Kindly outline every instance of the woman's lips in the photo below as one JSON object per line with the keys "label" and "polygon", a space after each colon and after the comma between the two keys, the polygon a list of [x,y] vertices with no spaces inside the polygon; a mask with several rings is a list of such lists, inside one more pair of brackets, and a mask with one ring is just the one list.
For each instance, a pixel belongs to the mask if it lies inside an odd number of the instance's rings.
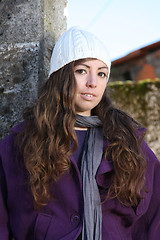
{"label": "woman's lips", "polygon": [[81,93],[81,97],[84,99],[89,101],[94,99],[96,96],[95,94],[91,93]]}

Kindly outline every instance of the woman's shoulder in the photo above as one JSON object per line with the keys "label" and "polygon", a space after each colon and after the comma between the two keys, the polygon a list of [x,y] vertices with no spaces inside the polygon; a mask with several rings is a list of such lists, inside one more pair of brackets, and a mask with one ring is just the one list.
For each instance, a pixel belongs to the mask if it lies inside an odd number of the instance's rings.
{"label": "woman's shoulder", "polygon": [[[146,186],[150,193],[152,192],[155,184],[155,182],[159,182],[160,178],[160,162],[155,154],[146,141],[143,139],[140,146],[141,148],[142,154],[146,161],[146,172],[145,176],[146,180]],[[158,190],[158,194],[159,194],[159,190]],[[159,186],[158,185],[157,190],[158,188]]]}
{"label": "woman's shoulder", "polygon": [[23,131],[25,127],[25,122],[22,122],[18,124],[12,128],[11,127],[10,134],[4,138],[0,141],[0,154],[1,156],[4,155],[8,154],[12,149],[13,151],[14,145],[15,147],[14,141],[15,143],[15,138],[16,134],[17,134]]}
{"label": "woman's shoulder", "polygon": [[17,133],[21,132],[25,129],[26,121],[22,121],[24,122],[21,122],[13,127],[12,129],[11,127],[11,133]]}
{"label": "woman's shoulder", "polygon": [[144,156],[147,162],[147,164],[151,165],[152,166],[155,164],[153,163],[160,165],[160,162],[155,154],[148,144],[144,139],[141,144],[141,149]]}
{"label": "woman's shoulder", "polygon": [[149,145],[146,141],[145,139],[145,135],[147,131],[147,129],[143,127],[139,127],[141,128],[138,128],[137,133],[136,131],[138,139],[140,143],[140,147],[143,154],[147,161],[154,161],[160,163],[160,162],[153,151],[152,150]]}
{"label": "woman's shoulder", "polygon": [[136,131],[138,137],[143,138],[144,135],[146,134],[147,130],[145,127],[138,127]]}
{"label": "woman's shoulder", "polygon": [[147,131],[148,130],[144,127],[139,127],[136,132],[140,145],[141,150],[143,154],[147,161],[148,162],[152,161],[151,162],[155,161],[157,164],[157,161],[159,165],[160,163],[160,162],[153,151],[152,150],[149,145],[146,141],[145,139],[145,135]]}

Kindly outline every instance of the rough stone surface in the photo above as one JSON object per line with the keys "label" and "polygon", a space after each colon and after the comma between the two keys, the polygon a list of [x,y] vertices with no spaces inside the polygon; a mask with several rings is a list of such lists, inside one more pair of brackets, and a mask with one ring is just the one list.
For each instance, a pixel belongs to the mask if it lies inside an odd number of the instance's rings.
{"label": "rough stone surface", "polygon": [[53,47],[55,42],[66,29],[66,17],[64,14],[64,9],[66,8],[67,0],[33,0],[35,1],[27,0],[0,0],[0,139],[9,133],[9,129],[17,123],[21,121],[23,109],[28,105],[32,104],[37,97],[38,89],[46,79],[48,75],[49,65],[49,61]]}
{"label": "rough stone surface", "polygon": [[38,68],[36,64],[38,60],[39,48],[39,43],[30,43],[28,44],[14,45],[10,45],[3,47],[3,51],[1,51],[0,56],[0,73],[1,77],[0,82],[0,114],[1,112],[0,119],[0,137],[6,135],[9,129],[17,122],[21,121],[21,114],[24,108],[28,105],[33,101],[34,101],[37,96],[38,80],[37,75],[38,77]]}
{"label": "rough stone surface", "polygon": [[40,6],[41,4],[39,0],[30,1],[28,0],[1,0],[0,5],[0,16],[1,24],[0,28],[3,33],[1,37],[1,43],[12,44],[19,42],[30,42],[34,41],[39,40],[40,36],[40,17],[41,19],[40,12]]}
{"label": "rough stone surface", "polygon": [[135,119],[140,122],[143,126],[147,128],[147,130],[145,138],[147,142],[151,148],[155,153],[160,161],[160,93],[159,95],[160,89],[160,80],[151,81],[147,80],[146,81],[142,81],[138,83],[129,82],[123,83],[121,82],[111,83],[110,86],[111,91],[110,92],[111,97],[115,105],[119,108],[127,112]]}

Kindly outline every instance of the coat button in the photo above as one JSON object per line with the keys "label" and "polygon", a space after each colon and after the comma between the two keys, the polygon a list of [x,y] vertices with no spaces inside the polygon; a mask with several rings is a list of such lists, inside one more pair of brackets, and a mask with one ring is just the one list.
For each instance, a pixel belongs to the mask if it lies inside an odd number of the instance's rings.
{"label": "coat button", "polygon": [[80,220],[80,215],[77,213],[75,213],[71,215],[71,221],[72,223],[76,223],[77,221],[77,224]]}

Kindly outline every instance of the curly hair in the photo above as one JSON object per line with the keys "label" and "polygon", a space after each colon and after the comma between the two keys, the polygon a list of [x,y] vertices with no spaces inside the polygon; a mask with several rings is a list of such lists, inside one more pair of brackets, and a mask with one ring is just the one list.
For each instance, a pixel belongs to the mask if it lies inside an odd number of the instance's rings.
{"label": "curly hair", "polygon": [[[24,117],[26,124],[25,129],[17,136],[16,141],[24,159],[25,166],[28,172],[29,184],[33,197],[36,208],[45,205],[51,196],[49,189],[50,181],[56,182],[62,176],[64,172],[70,170],[70,161],[69,156],[77,149],[77,140],[74,128],[76,117],[74,102],[74,98],[76,87],[74,72],[76,61],[68,64],[59,70],[53,73],[43,87],[39,97],[35,105],[25,110]],[[111,197],[116,197],[124,204],[134,205],[138,204],[140,197],[140,193],[144,185],[145,167],[146,163],[139,149],[139,139],[137,135],[137,130],[140,125],[124,112],[113,107],[106,90],[101,101],[92,111],[93,115],[98,115],[103,124],[103,130],[104,136],[108,139],[109,144],[105,152],[105,156],[111,155],[114,167],[112,179],[112,183],[108,191],[106,198]],[[72,148],[69,147],[74,143]]]}
{"label": "curly hair", "polygon": [[141,198],[143,198],[142,194],[142,190],[146,191],[144,184],[145,180],[146,160],[144,159],[143,154],[140,148],[142,140],[143,140],[145,133],[141,134],[138,133],[139,129],[142,127],[141,124],[136,121],[132,118],[125,112],[114,107],[113,106],[110,99],[107,95],[107,93],[105,93],[101,101],[97,107],[93,110],[94,114],[98,115],[101,120],[103,124],[103,132],[109,143],[109,144],[105,151],[106,160],[109,155],[113,162],[113,166],[112,183],[109,189],[107,194],[106,199],[111,198],[117,198],[123,204],[129,206],[137,206]]}

